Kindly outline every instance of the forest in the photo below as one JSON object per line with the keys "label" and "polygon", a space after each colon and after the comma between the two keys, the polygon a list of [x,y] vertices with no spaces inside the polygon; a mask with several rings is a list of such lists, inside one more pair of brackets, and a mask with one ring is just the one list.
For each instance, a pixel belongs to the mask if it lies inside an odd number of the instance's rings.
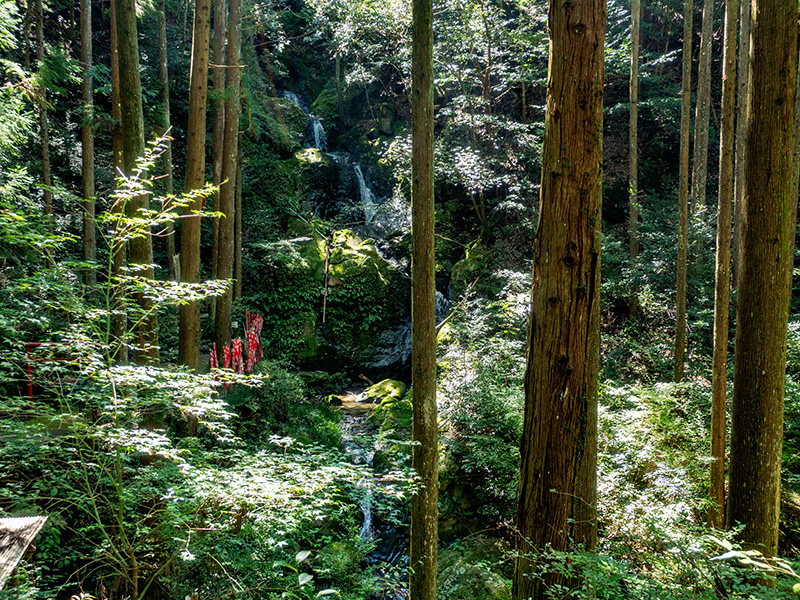
{"label": "forest", "polygon": [[[326,597],[348,600],[775,599],[800,595],[800,290],[796,244],[800,172],[799,5],[786,0],[11,0],[0,4],[0,600],[307,600]],[[8,563],[18,517],[47,517],[28,550]]]}

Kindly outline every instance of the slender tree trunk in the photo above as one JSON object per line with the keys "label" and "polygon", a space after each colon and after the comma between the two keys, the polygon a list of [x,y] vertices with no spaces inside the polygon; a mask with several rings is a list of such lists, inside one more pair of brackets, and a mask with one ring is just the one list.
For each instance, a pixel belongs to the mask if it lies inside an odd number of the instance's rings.
{"label": "slender tree trunk", "polygon": [[706,204],[706,194],[710,107],[713,12],[714,4],[713,0],[705,0],[703,12],[698,73],[696,116],[695,117],[694,153],[692,175],[692,196],[691,201],[694,213]]}
{"label": "slender tree trunk", "polygon": [[[213,87],[214,93],[212,103],[213,122],[212,127],[212,161],[213,183],[218,189],[221,183],[223,149],[224,141],[225,109],[224,103],[225,83],[226,75],[224,70],[227,30],[227,17],[225,0],[214,0],[214,22],[213,55],[215,65],[213,69]],[[219,219],[214,219],[212,223],[212,249],[211,272],[212,279],[217,279],[217,274],[219,251]],[[216,309],[218,297],[213,297],[210,302],[210,316],[212,320],[216,320]],[[213,208],[215,212],[219,212],[219,190],[213,195]]]}
{"label": "slender tree trunk", "polygon": [[740,4],[740,28],[738,52],[738,71],[735,172],[734,224],[733,247],[732,284],[734,289],[738,289],[739,277],[739,253],[742,223],[742,208],[744,192],[747,132],[747,117],[749,97],[750,43],[751,1],[743,0]]}
{"label": "slender tree trunk", "polygon": [[[44,187],[43,193],[44,213],[48,220],[48,227],[52,232],[53,226],[53,210],[52,183],[50,163],[48,121],[47,98],[47,90],[41,86],[37,91],[39,114],[39,137],[41,153],[41,182]],[[43,6],[41,0],[36,0],[36,30],[37,44],[36,48],[37,68],[41,70],[44,60]]]}
{"label": "slender tree trunk", "polygon": [[[123,158],[125,173],[129,176],[135,172],[138,158],[144,153],[143,117],[139,63],[136,8],[134,0],[117,0],[117,31],[120,89],[126,91],[120,95],[122,126]],[[159,360],[157,312],[153,301],[141,292],[136,292],[136,301],[144,315],[136,328],[136,359],[138,364],[158,364]],[[137,265],[136,274],[147,279],[154,279],[152,237],[147,235],[130,241],[130,264]],[[129,217],[137,217],[140,210],[148,209],[149,201],[147,194],[127,200],[126,211]]]}
{"label": "slender tree trunk", "polygon": [[[238,128],[241,103],[240,99],[241,71],[239,65],[239,55],[241,44],[241,0],[230,0],[229,9],[226,80],[225,121],[222,174],[223,181],[220,191],[220,211],[223,215],[219,225],[219,250],[217,272],[218,278],[230,280],[233,276],[234,238],[234,200],[236,184],[238,145]],[[233,291],[230,287],[218,298],[215,322],[215,341],[219,350],[229,343],[231,338],[232,300]]]}
{"label": "slender tree trunk", "polygon": [[[188,129],[187,134],[187,161],[184,190],[188,192],[203,187],[205,178],[205,143],[211,0],[196,0],[193,30]],[[186,207],[181,225],[181,280],[186,283],[199,283],[200,257],[201,218],[198,214],[202,209],[203,200],[199,198]],[[179,308],[179,362],[195,372],[199,371],[199,303],[193,302]]]}
{"label": "slender tree trunk", "polygon": [[412,283],[412,387],[413,391],[412,454],[412,467],[418,480],[418,489],[412,498],[411,521],[409,599],[414,600],[434,600],[436,596],[438,533],[438,429],[436,395],[435,265],[434,242],[433,95],[433,19],[432,0],[413,0],[412,51]]}
{"label": "slender tree trunk", "polygon": [[691,113],[691,60],[693,5],[692,0],[685,0],[682,75],[682,103],[681,126],[680,169],[679,200],[679,229],[677,271],[676,304],[677,308],[675,345],[674,378],[675,382],[682,381],[684,370],[684,356],[686,344],[686,298],[687,276],[688,218],[689,143],[689,136]]}
{"label": "slender tree trunk", "polygon": [[[120,236],[114,235],[111,243],[112,265],[112,275],[111,296],[112,314],[111,325],[114,344],[114,360],[122,365],[128,363],[128,351],[125,339],[127,332],[127,319],[125,305],[126,290],[120,278],[124,267],[126,255],[126,244]],[[121,117],[120,82],[116,17],[117,0],[110,0],[110,50],[113,130],[112,135],[112,157],[115,174],[115,181],[124,171]],[[115,212],[122,212],[125,207],[118,201],[111,209]]]}
{"label": "slender tree trunk", "polygon": [[[168,66],[165,0],[159,0],[158,7],[158,53],[159,67],[158,71],[161,96],[161,115],[162,119],[160,136],[167,135],[171,128],[169,77]],[[170,279],[176,282],[178,267],[176,262],[175,247],[175,241],[173,223],[168,223],[165,237],[166,257]],[[173,180],[172,147],[171,140],[166,140],[162,163],[165,175],[164,180],[164,190],[167,195],[173,194]]]}
{"label": "slender tree trunk", "polygon": [[22,26],[23,64],[26,71],[30,71],[30,36],[31,22],[34,17],[34,13],[36,9],[37,0],[27,0],[26,5],[26,11]]}
{"label": "slender tree trunk", "polygon": [[[81,39],[82,83],[81,87],[82,107],[81,143],[82,165],[83,224],[82,255],[84,262],[94,262],[96,257],[95,214],[95,199],[94,148],[93,122],[94,116],[93,101],[92,54],[92,25],[91,0],[81,0],[80,15]],[[88,267],[83,274],[84,283],[92,288],[96,283],[96,270]]]}
{"label": "slender tree trunk", "polygon": [[[631,0],[631,55],[630,94],[629,147],[629,256],[631,260],[631,267],[634,267],[639,253],[639,243],[638,228],[639,214],[638,191],[638,107],[639,85],[638,77],[639,63],[640,9],[640,0]],[[629,308],[629,315],[634,318],[638,313],[638,286],[633,285]]]}
{"label": "slender tree trunk", "polygon": [[797,58],[797,4],[790,1],[754,0],[752,18],[752,55],[743,222],[732,414],[730,476],[730,490],[727,507],[727,524],[743,523],[743,540],[768,556],[774,556],[777,550],[783,429],[783,403],[786,362],[787,330],[794,246],[797,199],[793,194],[794,113]]}
{"label": "slender tree trunk", "polygon": [[710,495],[712,502],[708,515],[709,526],[720,528],[724,526],[726,406],[731,250],[731,216],[733,193],[734,131],[735,104],[736,34],[738,10],[738,0],[726,0],[724,39],[722,101],[722,126],[720,134],[720,175],[718,201],[715,296],[714,313],[714,341],[712,383],[711,448]]}
{"label": "slender tree trunk", "polygon": [[242,297],[242,141],[243,137],[241,132],[238,137],[236,188],[234,198],[234,212],[235,214],[234,227],[234,299],[239,301]]}
{"label": "slender tree trunk", "polygon": [[[543,599],[551,586],[564,583],[564,576],[534,554],[548,550],[566,551],[578,543],[591,550],[596,542],[596,431],[599,358],[600,256],[604,58],[606,7],[605,0],[583,0],[567,3],[551,0],[549,11],[550,46],[539,222],[536,234],[525,384],[525,408],[516,522],[518,531],[513,589],[514,600]],[[533,574],[542,567],[547,571],[540,577]]]}

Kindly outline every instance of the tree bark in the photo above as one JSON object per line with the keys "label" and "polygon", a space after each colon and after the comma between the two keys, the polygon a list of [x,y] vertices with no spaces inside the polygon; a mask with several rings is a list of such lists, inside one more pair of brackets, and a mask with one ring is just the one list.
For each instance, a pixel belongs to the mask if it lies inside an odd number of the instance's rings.
{"label": "tree bark", "polygon": [[674,382],[681,382],[684,374],[684,356],[686,344],[686,297],[687,275],[688,217],[689,144],[689,136],[691,113],[691,61],[693,6],[692,0],[685,0],[684,9],[684,28],[682,74],[682,97],[679,198],[679,230],[677,268],[676,305],[677,309],[674,366]]}
{"label": "tree bark", "polygon": [[[224,95],[225,91],[225,68],[224,70],[227,31],[227,17],[225,0],[214,0],[214,26],[213,49],[214,66],[213,71],[213,86],[212,113],[213,117],[212,132],[212,162],[213,184],[219,189],[221,181],[225,117]],[[214,219],[212,223],[212,248],[211,275],[212,279],[217,279],[217,274],[219,251],[219,219]],[[213,297],[210,302],[210,316],[213,321],[216,317],[216,308],[218,297]],[[219,212],[219,190],[213,196],[213,208],[215,212]]]}
{"label": "tree bark", "polygon": [[[639,243],[638,228],[639,214],[638,191],[638,107],[639,85],[638,77],[639,59],[640,15],[640,0],[631,0],[631,61],[630,88],[629,151],[629,256],[633,268],[639,253]],[[638,313],[638,288],[635,284],[632,288],[629,309],[629,315],[634,318]]]}
{"label": "tree bark", "polygon": [[413,0],[412,49],[412,277],[412,377],[413,410],[412,431],[412,467],[418,479],[418,489],[412,498],[411,521],[409,599],[414,600],[435,600],[436,594],[438,535],[438,429],[436,393],[435,265],[434,244],[433,95],[433,19],[432,0]]}
{"label": "tree bark", "polygon": [[694,152],[692,175],[692,196],[691,201],[694,212],[706,204],[706,197],[710,106],[713,14],[714,5],[713,0],[705,0],[703,12],[698,71],[697,100],[695,121]]}
{"label": "tree bark", "polygon": [[[545,598],[549,587],[565,582],[562,574],[547,567],[546,559],[535,556],[536,552],[569,550],[576,543],[592,550],[596,542],[596,431],[599,358],[600,258],[604,60],[606,5],[605,0],[583,0],[566,3],[551,0],[549,11],[550,46],[539,222],[536,235],[525,385],[525,409],[516,523],[518,531],[513,589],[515,600]],[[547,572],[541,576],[533,574],[543,565]]]}
{"label": "tree bark", "polygon": [[[134,0],[117,0],[117,46],[119,65],[120,89],[125,91],[120,96],[124,171],[129,177],[135,172],[137,161],[144,151],[143,117],[139,63],[136,8]],[[140,364],[158,364],[159,360],[157,312],[154,302],[143,293],[136,292],[136,301],[144,315],[136,325],[136,361]],[[154,279],[152,238],[149,234],[130,241],[130,264],[136,266],[135,274],[147,279]],[[149,202],[147,194],[127,200],[126,212],[129,217],[136,217],[141,209],[147,209]]]}
{"label": "tree bark", "polygon": [[[39,136],[41,155],[41,182],[43,186],[43,193],[44,213],[48,222],[48,229],[53,232],[53,207],[52,184],[49,149],[48,115],[47,104],[47,90],[40,86],[37,90],[37,99],[39,111]],[[41,0],[36,0],[36,31],[37,43],[36,47],[37,67],[40,71],[44,61],[43,7]]]}
{"label": "tree bark", "polygon": [[743,541],[770,557],[777,551],[787,329],[794,246],[797,198],[793,196],[794,109],[797,53],[797,4],[789,1],[754,0],[752,18],[752,60],[750,72],[747,149],[737,325],[731,439],[730,486],[727,509],[727,524],[744,523]]}
{"label": "tree bark", "polygon": [[[219,249],[217,273],[219,279],[231,279],[233,275],[234,235],[234,200],[237,174],[236,161],[238,153],[238,130],[240,110],[240,97],[241,71],[239,65],[239,55],[241,44],[241,0],[230,0],[229,10],[226,81],[225,120],[222,173],[223,182],[220,189],[220,212],[224,215],[219,222]],[[218,299],[215,323],[215,341],[220,352],[231,339],[232,303],[233,290],[229,287]]]}
{"label": "tree bark", "polygon": [[237,166],[236,185],[234,197],[234,211],[235,215],[234,224],[234,299],[239,301],[242,297],[242,137],[242,133],[239,133],[237,147]]}
{"label": "tree bark", "polygon": [[[125,339],[127,332],[127,319],[125,307],[125,287],[120,279],[125,262],[127,245],[120,237],[115,235],[112,239],[111,248],[111,267],[112,273],[111,296],[111,304],[113,308],[111,323],[112,335],[114,346],[114,359],[117,363],[124,364],[128,363],[128,351]],[[124,172],[121,115],[119,60],[118,61],[117,19],[116,14],[117,0],[110,0],[110,68],[111,74],[113,131],[112,136],[112,157],[115,176],[115,187],[117,177]],[[112,211],[121,213],[124,209],[122,203],[116,202],[112,207]]]}
{"label": "tree bark", "polygon": [[[187,145],[186,172],[184,190],[188,192],[203,187],[205,180],[205,146],[210,24],[211,0],[196,0],[193,31]],[[185,208],[181,224],[181,280],[186,283],[199,283],[200,257],[201,218],[198,214],[202,209],[203,200],[198,198]],[[194,302],[181,306],[179,312],[179,362],[195,372],[199,371],[199,303]]]}
{"label": "tree bark", "polygon": [[708,515],[709,526],[720,528],[724,527],[725,477],[726,399],[730,288],[731,240],[731,217],[733,189],[736,45],[738,0],[726,0],[724,38],[722,98],[722,125],[720,135],[720,170],[718,200],[714,321],[714,339],[712,385],[711,444],[710,495],[712,502]]}
{"label": "tree bark", "polygon": [[750,40],[751,2],[746,0],[740,3],[740,30],[738,52],[737,116],[736,125],[734,221],[733,247],[732,256],[732,285],[734,289],[738,289],[739,275],[739,251],[741,235],[741,225],[742,207],[744,192],[746,144],[747,138],[747,104],[749,100]]}
{"label": "tree bark", "polygon": [[[82,80],[81,90],[82,110],[81,139],[83,214],[82,257],[85,262],[94,262],[96,258],[94,146],[93,123],[94,116],[93,101],[92,52],[92,27],[91,0],[81,0],[80,13]],[[83,274],[83,280],[86,285],[92,287],[96,284],[96,269],[92,267],[85,270]]]}
{"label": "tree bark", "polygon": [[[171,128],[169,77],[167,48],[166,15],[165,0],[159,0],[157,11],[158,15],[158,75],[160,88],[161,114],[162,119],[160,136],[168,135]],[[174,228],[171,222],[167,226],[165,237],[165,250],[170,280],[176,281],[178,269],[176,262]],[[167,195],[172,195],[174,191],[173,186],[173,178],[172,147],[171,140],[166,140],[162,161],[164,172],[164,190]]]}

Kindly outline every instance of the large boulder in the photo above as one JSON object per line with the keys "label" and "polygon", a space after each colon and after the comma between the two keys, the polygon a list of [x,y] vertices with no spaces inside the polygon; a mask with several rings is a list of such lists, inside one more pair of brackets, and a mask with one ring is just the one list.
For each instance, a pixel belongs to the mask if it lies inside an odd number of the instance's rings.
{"label": "large boulder", "polygon": [[506,545],[499,540],[483,536],[473,536],[439,552],[438,556],[437,597],[441,600],[510,600],[511,596],[510,566],[513,562],[510,558],[510,552]]}

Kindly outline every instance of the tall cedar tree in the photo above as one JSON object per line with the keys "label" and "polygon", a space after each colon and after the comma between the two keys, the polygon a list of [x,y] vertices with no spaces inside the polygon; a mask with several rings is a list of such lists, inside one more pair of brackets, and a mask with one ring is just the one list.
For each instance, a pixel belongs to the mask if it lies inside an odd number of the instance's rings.
{"label": "tall cedar tree", "polygon": [[[639,254],[639,244],[638,227],[639,215],[638,192],[638,124],[639,66],[640,12],[640,0],[631,0],[631,67],[629,91],[630,101],[629,129],[629,255],[632,265]],[[629,310],[630,316],[636,316],[638,312],[638,289],[634,287],[631,294]]]}
{"label": "tall cedar tree", "polygon": [[[114,347],[114,357],[116,362],[123,364],[128,363],[128,356],[127,345],[123,342],[127,329],[127,320],[125,312],[125,289],[119,278],[122,274],[125,261],[126,245],[120,236],[114,236],[112,244],[112,274],[114,278],[114,283],[111,291],[113,308],[112,321],[112,335]],[[121,114],[119,62],[117,48],[117,0],[110,0],[110,62],[112,97],[112,118],[114,122],[114,127],[112,133],[112,155],[115,177],[124,171]],[[117,202],[112,207],[112,211],[120,212],[123,208],[121,203]]]}
{"label": "tall cedar tree", "polygon": [[591,550],[596,542],[596,468],[597,398],[599,359],[600,269],[604,52],[606,0],[578,0],[567,3],[551,0],[549,10],[550,46],[539,222],[536,234],[525,384],[525,408],[516,522],[518,531],[513,593],[515,600],[544,598],[548,588],[563,582],[563,575],[552,569],[539,579],[534,553],[547,549],[566,550],[575,542]]}
{"label": "tall cedar tree", "polygon": [[752,43],[745,184],[741,249],[731,438],[730,483],[727,510],[727,524],[744,523],[743,539],[769,556],[774,556],[777,549],[783,428],[783,402],[786,364],[787,330],[794,246],[797,199],[793,195],[794,109],[797,53],[797,3],[790,0],[753,0]]}
{"label": "tall cedar tree", "polygon": [[[171,127],[169,76],[168,65],[165,0],[159,0],[157,10],[158,32],[158,76],[160,89],[161,117],[161,136],[168,135]],[[165,240],[165,251],[170,280],[176,281],[178,272],[175,251],[175,238],[173,234],[173,225],[170,221],[167,225]],[[172,146],[171,139],[166,139],[162,159],[164,174],[164,190],[167,195],[173,195],[173,181]]]}
{"label": "tall cedar tree", "polygon": [[[233,275],[234,247],[234,204],[236,184],[238,147],[238,131],[240,108],[241,69],[239,67],[239,55],[241,43],[241,0],[230,0],[229,7],[226,82],[225,119],[222,172],[222,184],[219,192],[221,219],[219,225],[219,249],[217,271],[218,278],[231,279]],[[215,341],[219,352],[231,340],[232,301],[233,291],[229,286],[223,295],[218,298],[215,320]]]}
{"label": "tall cedar tree", "polygon": [[712,386],[711,447],[710,495],[712,502],[708,515],[709,526],[720,528],[724,527],[726,398],[730,288],[731,240],[731,215],[733,190],[736,42],[738,0],[726,0],[723,63],[722,112],[722,126],[720,134],[720,172],[718,197],[714,325],[714,340]]}
{"label": "tall cedar tree", "polygon": [[[53,225],[52,219],[53,209],[52,183],[50,162],[49,143],[47,90],[44,86],[44,82],[40,80],[40,86],[36,90],[39,113],[39,136],[41,156],[41,181],[43,188],[44,213],[48,219],[48,227],[52,229]],[[37,67],[41,74],[44,64],[44,16],[42,4],[42,0],[36,0],[36,49]]]}
{"label": "tall cedar tree", "polygon": [[684,369],[684,355],[686,344],[687,251],[688,241],[688,192],[689,170],[689,141],[691,110],[691,58],[692,46],[693,0],[684,0],[684,19],[682,77],[682,99],[680,147],[679,204],[679,225],[676,296],[676,328],[674,362],[674,382],[682,382]]}
{"label": "tall cedar tree", "polygon": [[707,167],[708,163],[709,121],[710,113],[712,36],[714,0],[705,0],[703,9],[698,72],[696,114],[695,119],[694,152],[692,175],[692,207],[695,212],[706,204]]}
{"label": "tall cedar tree", "polygon": [[740,28],[738,50],[737,98],[737,107],[735,147],[734,204],[734,230],[732,248],[732,289],[738,289],[739,273],[739,251],[741,234],[742,207],[744,192],[746,144],[747,136],[747,110],[750,70],[750,40],[751,4],[750,0],[741,0],[740,5],[740,13],[739,18]]}
{"label": "tall cedar tree", "polygon": [[[186,172],[184,188],[187,192],[203,187],[205,180],[205,141],[211,1],[207,0],[196,0],[193,33],[190,79],[189,116],[188,122]],[[185,210],[181,225],[181,281],[188,283],[199,282],[201,218],[202,199],[196,198]],[[197,301],[179,307],[179,362],[195,371],[199,371],[199,305]]]}
{"label": "tall cedar tree", "polygon": [[[214,22],[213,45],[213,94],[211,102],[213,119],[212,126],[212,164],[213,184],[218,188],[221,183],[225,114],[224,96],[226,76],[224,66],[225,61],[227,18],[225,0],[213,0]],[[217,279],[217,268],[219,248],[219,220],[215,218],[212,224],[212,250],[211,275],[213,279]],[[213,205],[214,211],[219,211],[219,192],[213,196]],[[216,297],[211,302],[211,317],[215,319]]]}
{"label": "tall cedar tree", "polygon": [[[144,152],[143,117],[137,32],[137,22],[135,0],[117,0],[116,12],[117,22],[117,50],[119,65],[120,90],[124,90],[120,97],[124,172],[129,176],[134,173],[138,159]],[[136,292],[136,301],[144,315],[136,326],[136,361],[140,364],[158,364],[159,358],[157,314],[153,300],[141,292]],[[129,261],[135,268],[134,275],[148,279],[154,279],[152,237],[148,235],[131,240]],[[145,194],[126,201],[126,211],[129,217],[137,217],[140,209],[148,209],[149,197]]]}
{"label": "tall cedar tree", "polygon": [[[82,81],[81,86],[82,112],[81,139],[83,214],[82,256],[84,261],[93,262],[96,257],[95,207],[94,138],[92,126],[94,116],[93,99],[92,52],[92,35],[91,8],[92,4],[90,0],[81,0],[80,9]],[[96,270],[88,267],[84,272],[83,277],[84,283],[89,286],[93,286],[96,282]]]}
{"label": "tall cedar tree", "polygon": [[433,23],[432,0],[413,0],[412,51],[412,275],[412,386],[413,390],[412,453],[412,467],[419,481],[418,489],[412,499],[411,522],[409,596],[411,600],[434,600],[436,596],[438,525],[438,432],[436,392],[435,266],[434,245],[433,94]]}

